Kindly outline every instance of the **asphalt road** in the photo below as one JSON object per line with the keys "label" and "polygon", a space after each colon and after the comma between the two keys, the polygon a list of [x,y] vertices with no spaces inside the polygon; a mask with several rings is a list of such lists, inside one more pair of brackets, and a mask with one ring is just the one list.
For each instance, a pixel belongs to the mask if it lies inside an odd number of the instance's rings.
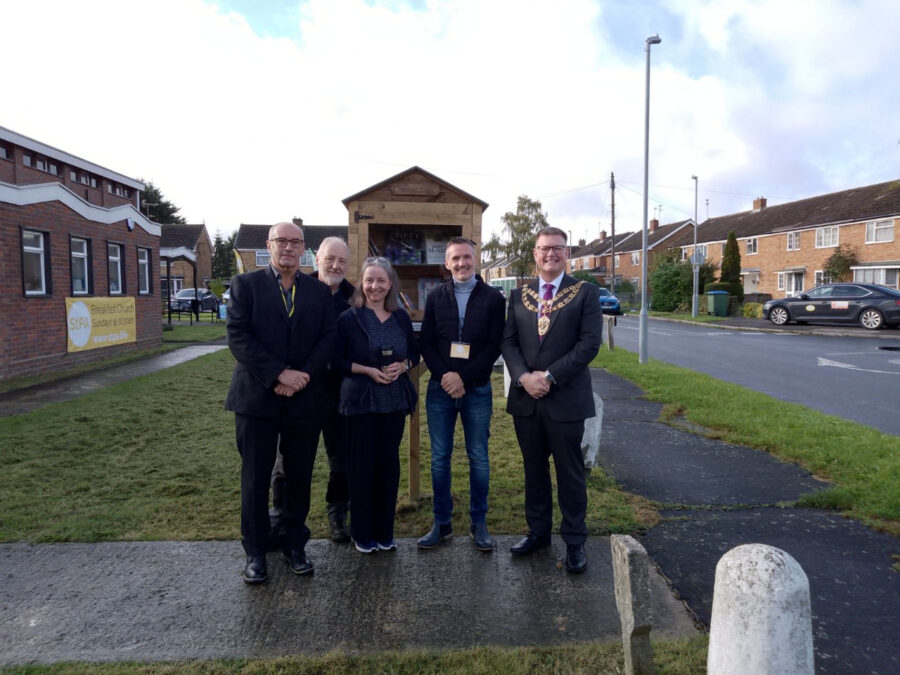
{"label": "asphalt road", "polygon": [[[725,330],[708,326],[656,320],[650,318],[648,324],[647,352],[651,358],[687,368],[773,396],[784,401],[793,402],[900,436],[900,350],[900,340],[891,338],[815,335]],[[639,318],[635,316],[620,317],[614,330],[615,345],[634,352],[639,351]]]}

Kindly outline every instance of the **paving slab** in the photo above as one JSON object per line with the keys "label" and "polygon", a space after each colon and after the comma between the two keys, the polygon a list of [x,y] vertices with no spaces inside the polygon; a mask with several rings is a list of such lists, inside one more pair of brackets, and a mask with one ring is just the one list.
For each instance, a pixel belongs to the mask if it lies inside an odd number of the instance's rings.
{"label": "paving slab", "polygon": [[870,529],[859,523],[825,511],[803,508],[761,508],[736,511],[709,510],[663,511],[661,523],[640,539],[651,557],[679,594],[706,626],[710,621],[716,565],[721,556],[736,546],[751,543],[767,544],[786,551],[800,564],[809,579],[813,620],[813,638],[817,673],[900,673],[900,651],[897,647],[900,631],[900,574],[891,567],[900,551],[897,538]]}
{"label": "paving slab", "polygon": [[[233,658],[263,658],[337,651],[355,653],[422,648],[461,648],[479,645],[523,646],[621,640],[621,630],[615,603],[609,538],[590,538],[586,546],[590,566],[583,575],[570,575],[563,569],[564,544],[554,536],[552,548],[518,560],[507,552],[519,537],[499,536],[497,551],[490,555],[475,550],[468,537],[458,537],[435,551],[418,552],[414,539],[398,540],[398,551],[364,556],[351,547],[313,539],[306,548],[317,569],[313,577],[295,577],[275,552],[268,555],[270,581],[260,586],[246,586],[239,577],[245,557],[238,542],[117,542],[93,544],[3,544],[0,551],[0,665],[77,660],[95,662]],[[651,576],[655,637],[696,636],[696,624],[656,571]]]}
{"label": "paving slab", "polygon": [[626,490],[663,504],[769,505],[796,500],[800,495],[824,489],[828,484],[816,479],[799,466],[782,461],[764,452],[707,438],[662,423],[604,420],[597,460]]}

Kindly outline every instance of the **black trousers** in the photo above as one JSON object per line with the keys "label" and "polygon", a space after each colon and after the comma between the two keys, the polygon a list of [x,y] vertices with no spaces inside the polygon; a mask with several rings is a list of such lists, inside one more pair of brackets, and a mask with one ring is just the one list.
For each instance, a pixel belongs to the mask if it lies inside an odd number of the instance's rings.
{"label": "black trousers", "polygon": [[244,550],[249,555],[264,555],[268,547],[270,524],[268,509],[270,480],[279,442],[284,464],[284,502],[282,520],[285,534],[283,544],[286,549],[303,548],[311,535],[305,523],[309,511],[311,480],[322,420],[317,417],[295,417],[284,414],[271,418],[235,414],[235,420],[237,447],[242,459],[241,478],[241,533]]}
{"label": "black trousers", "polygon": [[350,492],[351,536],[359,543],[389,543],[393,538],[393,529],[400,474],[399,447],[404,432],[406,413],[392,412],[357,415],[345,417],[346,424],[345,429],[350,460]]}
{"label": "black trousers", "polygon": [[329,478],[326,493],[326,504],[336,506],[340,512],[345,513],[350,498],[348,473],[349,469],[348,452],[343,432],[345,424],[342,416],[337,411],[337,402],[332,406],[330,402],[326,402],[326,412],[323,418],[322,432],[329,464]]}
{"label": "black trousers", "polygon": [[562,517],[560,533],[566,544],[583,544],[588,536],[585,521],[587,504],[586,485],[583,454],[581,448],[584,426],[584,420],[561,422],[551,420],[546,414],[545,406],[538,400],[534,416],[513,416],[514,426],[522,454],[525,474],[525,515],[530,531],[539,537],[550,536],[552,529],[552,486],[549,467],[549,457],[553,457],[557,479],[558,500]]}

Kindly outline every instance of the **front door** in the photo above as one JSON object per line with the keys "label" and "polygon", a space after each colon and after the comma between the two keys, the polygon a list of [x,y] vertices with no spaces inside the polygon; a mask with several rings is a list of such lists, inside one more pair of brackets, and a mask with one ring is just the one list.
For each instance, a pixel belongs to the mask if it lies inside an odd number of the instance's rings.
{"label": "front door", "polygon": [[787,272],[785,275],[785,297],[791,298],[803,292],[803,272]]}

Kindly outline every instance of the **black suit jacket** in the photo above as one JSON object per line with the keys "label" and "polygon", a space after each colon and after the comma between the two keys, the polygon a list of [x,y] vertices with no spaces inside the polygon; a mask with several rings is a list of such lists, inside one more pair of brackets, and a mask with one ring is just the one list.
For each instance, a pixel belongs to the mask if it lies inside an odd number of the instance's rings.
{"label": "black suit jacket", "polygon": [[[534,413],[536,402],[523,387],[514,385],[523,374],[537,370],[550,372],[556,382],[542,401],[551,420],[559,421],[573,421],[586,419],[595,415],[591,381],[588,365],[596,355],[601,344],[602,330],[602,315],[597,285],[583,282],[572,302],[551,313],[549,330],[540,342],[537,327],[537,314],[523,305],[521,288],[513,290],[510,296],[502,346],[502,354],[512,380],[506,411],[514,416],[526,416]],[[557,295],[579,281],[568,275],[564,275]],[[527,286],[539,294],[539,279],[532,282]]]}
{"label": "black suit jacket", "polygon": [[[297,417],[322,415],[325,371],[332,354],[335,331],[334,303],[328,286],[303,274],[297,275],[293,315],[289,317],[277,282],[270,268],[235,276],[232,281],[226,323],[229,348],[237,361],[226,401],[226,409],[241,414],[271,418],[284,412]],[[306,372],[311,376],[308,385],[291,397],[279,396],[274,391],[278,376],[286,367]]]}

